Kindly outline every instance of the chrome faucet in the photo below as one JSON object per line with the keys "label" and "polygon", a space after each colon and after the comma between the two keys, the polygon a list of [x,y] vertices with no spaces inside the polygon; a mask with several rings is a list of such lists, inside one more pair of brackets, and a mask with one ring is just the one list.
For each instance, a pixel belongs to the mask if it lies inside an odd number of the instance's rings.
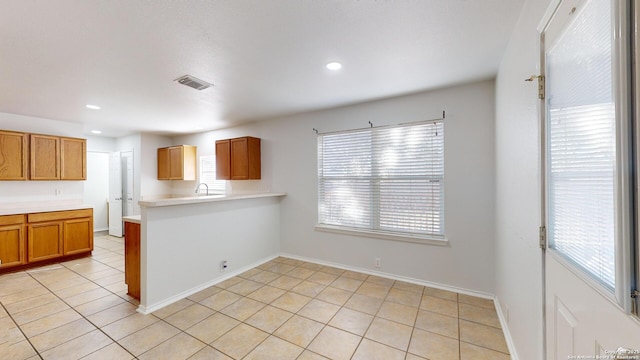
{"label": "chrome faucet", "polygon": [[206,193],[207,197],[209,194],[209,189],[207,184],[205,183],[200,183],[195,190],[196,195],[199,191],[201,185],[204,185],[206,189]]}

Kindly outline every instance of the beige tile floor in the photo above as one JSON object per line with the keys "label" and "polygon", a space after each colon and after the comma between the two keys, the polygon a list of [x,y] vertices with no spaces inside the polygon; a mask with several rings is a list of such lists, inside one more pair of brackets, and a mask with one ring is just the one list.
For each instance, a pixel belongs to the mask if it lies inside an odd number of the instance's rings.
{"label": "beige tile floor", "polygon": [[0,276],[0,359],[256,359],[354,359],[414,360],[425,359],[509,359],[508,351],[492,301],[369,275],[280,257],[149,315],[136,313],[137,302],[126,295],[122,239],[104,235],[95,237],[93,257]]}

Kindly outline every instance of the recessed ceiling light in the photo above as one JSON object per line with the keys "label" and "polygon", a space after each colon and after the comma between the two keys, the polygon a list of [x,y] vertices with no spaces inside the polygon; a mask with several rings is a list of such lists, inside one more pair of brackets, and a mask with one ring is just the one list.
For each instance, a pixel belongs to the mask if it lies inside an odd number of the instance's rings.
{"label": "recessed ceiling light", "polygon": [[342,65],[341,63],[337,62],[331,62],[326,64],[326,68],[330,70],[337,70],[341,69]]}
{"label": "recessed ceiling light", "polygon": [[91,133],[96,134],[100,134],[103,132],[99,130],[92,130]]}
{"label": "recessed ceiling light", "polygon": [[100,108],[100,106],[89,104],[87,104],[86,107],[90,109],[97,110],[101,109]]}

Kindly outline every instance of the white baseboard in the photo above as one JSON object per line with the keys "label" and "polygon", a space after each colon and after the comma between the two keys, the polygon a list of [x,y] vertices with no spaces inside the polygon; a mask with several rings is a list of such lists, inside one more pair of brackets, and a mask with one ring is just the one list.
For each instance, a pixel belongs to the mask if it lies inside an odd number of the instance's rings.
{"label": "white baseboard", "polygon": [[497,296],[495,296],[493,300],[501,326],[509,351],[512,360],[519,360],[515,346],[508,327],[507,320],[502,307]]}
{"label": "white baseboard", "polygon": [[141,305],[138,306],[137,311],[146,315],[151,313],[203,290],[229,279],[272,260],[278,256],[274,255],[263,259],[230,272],[222,276],[208,282],[199,285],[176,295],[156,303],[145,306]]}
{"label": "white baseboard", "polygon": [[317,259],[304,257],[286,253],[281,253],[280,256],[317,264],[329,266],[347,270],[359,272],[363,273],[406,282],[415,284],[463,294],[476,297],[493,300],[495,296],[492,294],[468,289],[460,288],[443,284],[408,277],[400,276],[388,273],[373,271],[369,269],[354,267],[336,263],[329,262]]}

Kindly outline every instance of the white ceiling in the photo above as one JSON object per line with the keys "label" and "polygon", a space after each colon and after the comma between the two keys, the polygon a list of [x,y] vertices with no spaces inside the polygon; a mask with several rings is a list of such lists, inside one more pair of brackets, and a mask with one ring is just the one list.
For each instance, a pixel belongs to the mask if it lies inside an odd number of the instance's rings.
{"label": "white ceiling", "polygon": [[[420,91],[494,76],[524,0],[136,0],[0,0],[0,112],[19,114],[82,123],[85,130],[100,129],[108,136],[119,136],[140,131],[168,134],[195,132],[231,126],[240,123]],[[172,81],[186,73],[215,84],[213,88],[197,91]],[[323,66],[332,60],[343,63],[343,69],[334,73]],[[85,104],[101,105],[101,110],[86,109]]]}

